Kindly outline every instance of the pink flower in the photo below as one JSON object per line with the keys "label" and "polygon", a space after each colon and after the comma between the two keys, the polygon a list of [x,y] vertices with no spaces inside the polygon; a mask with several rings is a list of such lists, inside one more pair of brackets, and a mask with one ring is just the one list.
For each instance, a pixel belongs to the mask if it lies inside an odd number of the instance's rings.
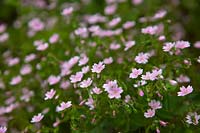
{"label": "pink flower", "polygon": [[69,61],[65,61],[60,65],[61,71],[61,76],[65,76],[70,74],[71,72],[71,68],[78,62],[79,58],[78,56],[76,56],[72,57]]}
{"label": "pink flower", "polygon": [[104,22],[108,19],[107,18],[99,14],[96,14],[92,15],[87,15],[89,16],[85,17],[86,21],[90,24],[94,24],[99,22],[102,23],[100,22]]}
{"label": "pink flower", "polygon": [[148,109],[147,112],[144,113],[144,115],[146,118],[150,118],[154,116],[155,116],[155,110],[153,109]]}
{"label": "pink flower", "polygon": [[193,89],[192,86],[188,85],[190,86],[187,86],[187,88],[183,86],[181,87],[180,88],[180,92],[178,92],[178,96],[184,96],[189,94],[192,93]]}
{"label": "pink flower", "polygon": [[111,43],[110,46],[111,51],[112,50],[116,50],[120,48],[122,46],[119,44],[115,43]]}
{"label": "pink flower", "polygon": [[130,95],[126,95],[125,98],[125,102],[128,103],[131,99]]}
{"label": "pink flower", "polygon": [[8,64],[8,66],[13,66],[19,63],[20,61],[21,60],[17,57],[15,58],[9,58],[6,60]]}
{"label": "pink flower", "polygon": [[34,96],[34,92],[29,90],[30,89],[25,88],[24,87],[22,91],[23,95],[19,98],[22,100],[26,102],[29,102],[31,97]]}
{"label": "pink flower", "polygon": [[84,103],[91,108],[90,109],[90,110],[94,109],[94,100],[92,98],[88,98],[87,100],[88,101]]}
{"label": "pink flower", "polygon": [[53,85],[58,83],[60,81],[61,77],[60,76],[56,76],[52,75],[48,78],[48,81],[49,85]]}
{"label": "pink flower", "polygon": [[16,76],[15,78],[14,76],[10,82],[10,85],[15,85],[19,84],[22,80],[22,77],[20,76]]}
{"label": "pink flower", "polygon": [[180,49],[176,49],[175,54],[176,55],[180,55],[181,54],[181,50]]}
{"label": "pink flower", "polygon": [[135,24],[135,22],[133,21],[127,21],[127,22],[123,24],[123,28],[126,29],[128,29],[134,26]]}
{"label": "pink flower", "polygon": [[57,117],[56,120],[53,124],[53,127],[57,127],[61,122]]}
{"label": "pink flower", "polygon": [[74,75],[71,75],[70,78],[71,83],[75,83],[81,81],[83,76],[83,73],[82,72],[78,72]]}
{"label": "pink flower", "polygon": [[34,116],[31,121],[31,123],[35,123],[39,122],[43,119],[44,115],[43,116],[40,112],[39,114]]}
{"label": "pink flower", "polygon": [[190,82],[190,78],[188,76],[184,75],[181,74],[180,76],[175,79],[180,83],[186,83]]}
{"label": "pink flower", "polygon": [[49,42],[52,44],[56,43],[57,41],[58,43],[59,38],[59,34],[54,34],[49,38]]}
{"label": "pink flower", "polygon": [[111,88],[117,88],[118,87],[117,82],[115,79],[114,81],[110,81],[106,84],[103,85],[103,87],[105,90],[106,91],[107,91]]}
{"label": "pink flower", "polygon": [[35,18],[31,20],[28,24],[29,28],[30,28],[34,31],[39,31],[43,30],[45,25],[44,24],[39,18]]}
{"label": "pink flower", "polygon": [[125,43],[125,47],[124,51],[126,51],[135,45],[135,41],[128,41]]}
{"label": "pink flower", "polygon": [[104,64],[111,64],[113,62],[113,58],[111,57],[107,57],[109,58],[106,58],[103,60]]}
{"label": "pink flower", "polygon": [[43,51],[47,49],[49,45],[47,44],[49,43],[43,43],[41,44],[36,46],[36,49],[39,51]]}
{"label": "pink flower", "polygon": [[123,91],[121,87],[118,87],[117,82],[115,79],[114,81],[110,81],[106,84],[103,85],[103,88],[106,89],[104,90],[108,92],[108,96],[110,99],[114,98],[118,99],[121,98],[121,94]]}
{"label": "pink flower", "polygon": [[120,35],[122,33],[122,29],[120,28],[117,29],[113,31],[114,35]]}
{"label": "pink flower", "polygon": [[117,8],[116,4],[111,5],[107,6],[104,10],[104,12],[106,15],[110,15],[114,14]]}
{"label": "pink flower", "polygon": [[83,80],[80,84],[81,89],[82,88],[86,88],[89,87],[92,83],[92,82],[91,78],[86,79],[88,80]]}
{"label": "pink flower", "polygon": [[92,67],[92,69],[91,69],[93,73],[99,73],[97,74],[101,73],[101,72],[105,67],[105,66],[103,62],[99,62],[98,64],[95,63]]}
{"label": "pink flower", "polygon": [[54,96],[56,92],[54,89],[52,89],[46,93],[45,96],[45,100],[52,99]]}
{"label": "pink flower", "polygon": [[176,48],[181,49],[187,48],[190,47],[190,43],[187,41],[176,41],[175,46]]}
{"label": "pink flower", "polygon": [[145,80],[154,80],[156,78],[154,77],[153,77],[152,73],[148,72],[147,71],[145,75],[142,75],[142,79]]}
{"label": "pink flower", "polygon": [[198,125],[200,119],[200,115],[199,115],[195,112],[189,112],[187,116],[186,117],[187,120],[185,121],[189,124]]}
{"label": "pink flower", "polygon": [[158,33],[159,27],[157,26],[149,26],[145,28],[142,28],[141,32],[144,34],[147,34],[154,35]]}
{"label": "pink flower", "polygon": [[0,133],[6,133],[7,129],[8,128],[4,126],[0,126]]}
{"label": "pink flower", "polygon": [[140,80],[142,81],[139,81],[140,86],[143,86],[148,83],[144,80]]}
{"label": "pink flower", "polygon": [[62,81],[60,85],[60,88],[65,89],[66,89],[70,86],[70,82],[68,81]]}
{"label": "pink flower", "polygon": [[185,59],[184,62],[184,64],[188,66],[192,65],[190,60]]}
{"label": "pink flower", "polygon": [[159,10],[153,17],[154,20],[162,18],[167,14],[167,11],[165,10]]}
{"label": "pink flower", "polygon": [[8,33],[4,33],[0,35],[0,42],[2,43],[8,40],[9,36],[9,34]]}
{"label": "pink flower", "polygon": [[102,93],[101,89],[96,87],[95,86],[92,90],[96,95],[97,93],[97,95]]}
{"label": "pink flower", "polygon": [[77,65],[81,66],[86,64],[89,60],[89,58],[85,55],[79,60],[79,64]]}
{"label": "pink flower", "polygon": [[124,60],[122,57],[118,57],[117,59],[117,63],[120,64],[122,64]]}
{"label": "pink flower", "polygon": [[109,27],[113,27],[117,25],[117,24],[121,22],[121,18],[119,17],[115,18],[113,18],[108,24]]}
{"label": "pink flower", "polygon": [[175,46],[175,43],[168,42],[166,43],[165,43],[163,47],[163,51],[168,52]]}
{"label": "pink flower", "polygon": [[100,28],[98,25],[94,25],[89,27],[89,31],[93,33],[98,31]]}
{"label": "pink flower", "polygon": [[71,101],[67,101],[69,102],[63,102],[60,104],[61,105],[56,107],[56,111],[59,112],[64,110],[72,106]]}
{"label": "pink flower", "polygon": [[141,90],[139,90],[138,93],[142,98],[144,96],[144,92]]}
{"label": "pink flower", "polygon": [[140,64],[146,64],[147,63],[149,58],[149,54],[141,52],[142,53],[140,53],[135,57],[135,61]]}
{"label": "pink flower", "polygon": [[26,56],[24,60],[25,64],[26,63],[30,62],[36,58],[36,55],[34,54],[30,54]]}
{"label": "pink flower", "polygon": [[61,14],[64,16],[67,16],[71,14],[72,14],[73,10],[74,11],[73,7],[69,7],[64,9],[63,10]]}
{"label": "pink flower", "polygon": [[175,80],[169,80],[169,83],[174,86],[177,85],[177,81]]}
{"label": "pink flower", "polygon": [[123,91],[121,87],[116,87],[118,88],[112,88],[108,90],[109,95],[107,96],[112,99],[112,98],[116,98],[117,99],[121,98],[121,95],[120,95]]}
{"label": "pink flower", "polygon": [[68,62],[64,63],[63,63],[62,67],[65,68],[70,68],[76,64],[76,62],[77,64],[80,57],[79,56],[75,56],[71,58]]}
{"label": "pink flower", "polygon": [[160,35],[158,39],[159,41],[163,41],[167,38],[163,35],[162,35],[161,36]]}
{"label": "pink flower", "polygon": [[84,66],[86,67],[82,67],[81,72],[84,74],[88,73],[90,71],[90,67],[88,66]]}
{"label": "pink flower", "polygon": [[75,35],[77,35],[84,38],[88,37],[88,29],[85,27],[81,27],[75,30]]}
{"label": "pink flower", "polygon": [[160,125],[165,127],[165,126],[169,123],[161,120],[159,121]]}
{"label": "pink flower", "polygon": [[155,100],[151,100],[148,104],[153,110],[160,109],[162,108],[162,106],[160,102]]}
{"label": "pink flower", "polygon": [[200,47],[200,41],[196,41],[198,42],[195,42],[194,47],[199,49]]}
{"label": "pink flower", "polygon": [[31,65],[27,64],[25,65],[21,68],[20,73],[22,75],[26,75],[30,73],[31,73],[32,69]]}
{"label": "pink flower", "polygon": [[138,69],[134,68],[133,70],[132,68],[132,71],[129,76],[129,78],[133,78],[133,79],[138,77],[138,76],[142,74],[143,70],[144,69]]}
{"label": "pink flower", "polygon": [[148,72],[147,71],[145,75],[142,75],[142,79],[145,80],[149,80],[153,81],[159,78],[158,77],[158,76],[163,77],[161,76],[162,72],[162,69],[157,70],[155,69],[151,72],[153,73]]}
{"label": "pink flower", "polygon": [[153,70],[152,71],[152,79],[150,80],[154,80],[159,78],[158,77],[162,78],[162,69],[155,69]]}
{"label": "pink flower", "polygon": [[160,133],[160,129],[158,128],[156,128],[156,133]]}

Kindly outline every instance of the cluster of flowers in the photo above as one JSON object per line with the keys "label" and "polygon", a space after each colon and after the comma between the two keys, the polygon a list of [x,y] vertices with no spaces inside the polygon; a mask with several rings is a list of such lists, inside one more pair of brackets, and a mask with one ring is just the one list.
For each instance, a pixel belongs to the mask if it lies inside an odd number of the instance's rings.
{"label": "cluster of flowers", "polygon": [[[185,75],[185,64],[189,69],[192,64],[190,60],[185,58],[184,49],[191,47],[190,43],[181,39],[170,41],[164,32],[165,24],[159,21],[166,17],[167,11],[163,9],[158,11],[151,16],[143,17],[132,20],[125,20],[123,16],[117,15],[118,9],[124,3],[128,4],[127,0],[106,0],[106,5],[103,10],[104,16],[98,12],[93,14],[83,14],[78,12],[81,11],[81,4],[91,4],[92,2],[83,0],[83,3],[67,3],[60,12],[59,17],[55,19],[50,17],[45,22],[40,15],[30,19],[25,28],[27,29],[26,37],[31,40],[30,50],[26,51],[24,56],[16,54],[12,48],[4,51],[2,55],[2,64],[6,66],[2,71],[3,78],[0,81],[0,87],[5,93],[5,106],[0,106],[0,118],[6,116],[5,120],[0,121],[0,133],[5,133],[7,130],[7,126],[12,117],[6,117],[7,113],[11,115],[13,111],[22,107],[27,109],[27,112],[33,114],[29,122],[39,129],[45,120],[45,118],[49,118],[53,123],[53,127],[59,127],[60,123],[66,120],[64,114],[80,108],[87,109],[80,117],[86,118],[86,115],[91,115],[92,119],[91,123],[95,123],[96,115],[92,116],[99,107],[99,103],[103,104],[111,102],[116,105],[120,104],[134,108],[142,113],[143,118],[152,120],[151,125],[155,126],[156,131],[160,133],[159,125],[165,127],[171,123],[166,121],[161,117],[155,115],[161,110],[165,110],[163,100],[167,94],[169,96],[183,97],[192,93],[195,89],[188,75]],[[198,110],[191,108],[196,111],[190,112],[183,112],[187,114],[185,122],[189,124],[198,125],[200,119],[200,115],[197,114]],[[0,24],[0,43],[7,46],[12,39],[6,31],[6,24]],[[33,4],[43,9],[56,10],[57,5],[55,1],[48,5],[44,4],[44,0],[39,0],[35,3],[24,2],[25,5]],[[21,30],[23,27],[23,19],[19,18],[14,24],[14,28]],[[36,100],[44,102],[45,108],[38,113],[37,104],[32,102]],[[143,3],[143,0],[132,0],[133,7],[136,7]],[[43,33],[55,31],[56,27],[58,31],[51,34],[43,38]],[[58,30],[60,25],[69,29],[69,31]],[[48,114],[54,112],[55,118],[50,119]],[[13,91],[8,89],[10,86],[13,89],[17,88],[18,95]],[[194,48],[200,48],[200,42],[194,44]],[[144,42],[136,38],[148,38]],[[137,107],[134,103],[143,104],[141,107]],[[111,111],[115,116],[119,114],[114,113],[117,109]],[[172,62],[167,62],[165,58],[173,60]],[[146,26],[146,22],[155,24]],[[180,58],[181,62],[176,62],[176,58]],[[200,62],[200,57],[193,62]],[[61,34],[66,32],[70,32],[65,36]],[[181,70],[173,73],[174,69]],[[51,56],[53,61],[48,61]],[[35,85],[41,90],[35,89]],[[102,112],[102,116],[108,112]],[[159,123],[152,119],[154,117]],[[67,38],[68,42],[63,42]],[[171,88],[176,88],[172,91],[171,92]],[[64,44],[69,43],[69,45]]]}

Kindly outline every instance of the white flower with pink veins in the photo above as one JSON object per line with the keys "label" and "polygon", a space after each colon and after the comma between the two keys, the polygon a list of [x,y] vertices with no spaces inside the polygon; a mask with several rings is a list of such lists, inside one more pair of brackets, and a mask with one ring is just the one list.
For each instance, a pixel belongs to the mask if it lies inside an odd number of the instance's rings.
{"label": "white flower with pink veins", "polygon": [[61,105],[56,107],[56,111],[59,112],[64,110],[72,106],[71,101],[67,101],[69,102],[63,102],[60,104]]}
{"label": "white flower with pink veins", "polygon": [[163,49],[164,52],[170,52],[171,50],[175,45],[175,43],[168,42],[164,44]]}
{"label": "white flower with pink veins", "polygon": [[89,79],[83,80],[80,84],[81,89],[82,88],[86,88],[90,86],[91,85],[93,81],[92,82],[91,78],[87,78]]}
{"label": "white flower with pink veins", "polygon": [[180,91],[178,92],[178,96],[184,96],[189,94],[192,93],[193,89],[192,86],[188,85],[190,86],[184,87],[185,86],[180,87]]}
{"label": "white flower with pink veins", "polygon": [[176,41],[175,46],[176,48],[181,49],[187,48],[190,47],[190,43],[187,41]]}
{"label": "white flower with pink veins", "polygon": [[45,100],[52,99],[54,96],[56,92],[54,89],[52,89],[46,93],[45,96]]}
{"label": "white flower with pink veins", "polygon": [[162,107],[161,103],[159,102],[161,101],[151,100],[148,104],[152,109],[156,110],[157,109],[161,109]]}
{"label": "white flower with pink veins", "polygon": [[31,121],[31,123],[35,123],[39,122],[43,119],[44,115],[43,116],[40,112],[39,114],[34,116]]}
{"label": "white flower with pink veins", "polygon": [[121,94],[123,91],[121,87],[118,87],[117,82],[115,79],[114,81],[110,81],[102,86],[104,87],[102,88],[106,89],[104,90],[108,92],[108,96],[110,99],[114,98],[118,99],[121,98]]}
{"label": "white flower with pink veins", "polygon": [[140,53],[135,57],[135,61],[140,64],[146,64],[147,63],[149,58],[149,54],[141,52],[142,53]]}
{"label": "white flower with pink veins", "polygon": [[189,112],[187,116],[186,117],[187,120],[185,121],[189,124],[199,125],[198,124],[200,119],[200,115],[199,115],[195,112]]}
{"label": "white flower with pink veins", "polygon": [[103,62],[99,62],[98,64],[95,63],[92,67],[92,69],[91,69],[93,73],[99,73],[97,74],[101,73],[101,71],[105,68],[105,64]]}
{"label": "white flower with pink veins", "polygon": [[74,10],[74,8],[73,7],[69,7],[64,9],[63,10],[61,14],[64,16],[68,16],[71,15]]}
{"label": "white flower with pink veins", "polygon": [[49,85],[53,85],[58,83],[60,81],[61,77],[60,76],[56,76],[53,75],[49,76],[48,81]]}
{"label": "white flower with pink veins", "polygon": [[129,78],[135,79],[136,78],[140,75],[142,74],[143,70],[144,69],[138,69],[134,68],[133,70],[132,68],[132,71],[129,76]]}
{"label": "white flower with pink veins", "polygon": [[18,76],[12,78],[11,82],[10,80],[10,85],[15,85],[19,84],[22,80],[22,77],[18,75]]}
{"label": "white flower with pink veins", "polygon": [[153,109],[148,109],[147,112],[144,113],[144,115],[146,118],[150,118],[154,116],[155,116],[155,110]]}
{"label": "white flower with pink veins", "polygon": [[78,72],[74,75],[71,75],[70,78],[71,83],[76,83],[82,80],[83,74],[82,72]]}

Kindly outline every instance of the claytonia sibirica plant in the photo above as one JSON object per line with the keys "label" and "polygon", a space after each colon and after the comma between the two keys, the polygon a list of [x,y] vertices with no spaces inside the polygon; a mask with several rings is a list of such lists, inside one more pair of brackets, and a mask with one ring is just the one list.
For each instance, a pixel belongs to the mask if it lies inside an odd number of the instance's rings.
{"label": "claytonia sibirica plant", "polygon": [[0,18],[0,104],[0,133],[64,133],[68,132],[77,133],[107,133],[114,132],[130,133],[173,132],[177,133],[182,132],[200,132],[200,44],[199,20],[200,4],[198,0],[185,1],[177,0],[162,1],[156,0],[33,0],[2,0],[0,3],[1,7]]}

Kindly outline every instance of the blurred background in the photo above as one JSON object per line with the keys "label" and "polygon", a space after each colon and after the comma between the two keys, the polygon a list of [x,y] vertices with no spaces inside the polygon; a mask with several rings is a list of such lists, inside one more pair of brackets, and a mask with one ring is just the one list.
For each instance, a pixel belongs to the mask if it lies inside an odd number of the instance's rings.
{"label": "blurred background", "polygon": [[[144,0],[145,5],[142,7],[147,7],[145,12],[151,12],[160,7],[166,7],[172,18],[178,22],[178,26],[175,28],[179,27],[182,31],[183,29],[184,39],[188,40],[191,42],[193,42],[199,39],[200,39],[200,16],[199,18],[200,10],[200,1],[198,0]],[[0,0],[0,22],[7,23],[8,25],[12,25],[17,18],[17,17],[21,15],[21,11],[23,10],[19,8],[29,8],[31,9],[35,7],[35,8],[39,8],[45,11],[45,7],[52,3],[52,1],[56,1],[54,0]],[[103,8],[105,4],[105,1],[101,0],[92,0],[92,3],[98,5],[93,7],[94,8]],[[82,0],[57,0],[58,4],[61,4],[65,2],[79,2]],[[87,0],[83,0],[81,1],[85,1]]]}
{"label": "blurred background", "polygon": [[[121,16],[128,19],[133,18],[138,18],[153,15],[151,14],[155,12],[161,8],[167,9],[169,19],[173,25],[169,25],[169,29],[172,34],[172,40],[186,40],[190,42],[194,46],[195,42],[200,41],[200,16],[199,18],[200,12],[200,0],[144,0],[142,4],[138,6],[129,13],[130,9],[134,8],[130,0],[124,0],[129,2],[131,6],[122,8],[119,10],[124,14],[128,14],[125,16]],[[45,15],[45,11],[46,12],[56,15],[60,14],[60,8],[55,10],[59,12],[56,12],[51,13],[49,10],[49,8],[54,8],[61,7],[65,3],[79,3],[81,6],[81,3],[91,3],[87,6],[83,5],[81,13],[94,13],[98,12],[103,14],[103,11],[107,1],[101,0],[44,0],[0,0],[0,23],[6,23],[7,27],[12,31],[14,25],[18,24],[18,20],[20,20],[22,16],[32,16],[29,14],[41,14]],[[194,86],[200,86],[200,81],[195,79],[200,79],[200,67],[199,63],[195,63],[194,67],[188,70],[188,74],[192,79]],[[190,55],[193,59],[200,55],[199,49],[192,47],[188,50],[190,50]],[[190,71],[195,71],[198,73],[190,73]],[[14,36],[16,31],[13,31]],[[133,11],[136,14],[132,14]],[[54,5],[56,2],[56,6]],[[24,20],[28,22],[28,20]]]}

